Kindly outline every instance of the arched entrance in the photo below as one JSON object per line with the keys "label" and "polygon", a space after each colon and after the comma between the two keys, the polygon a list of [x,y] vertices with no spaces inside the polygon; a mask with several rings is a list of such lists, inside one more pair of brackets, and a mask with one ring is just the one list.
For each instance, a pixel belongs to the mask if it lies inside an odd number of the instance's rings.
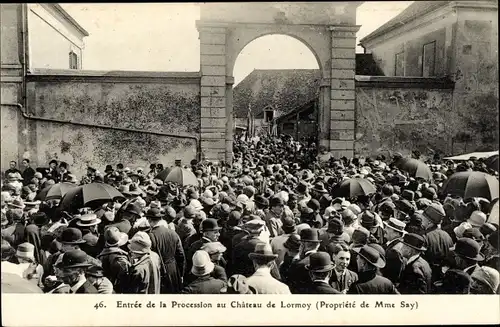
{"label": "arched entrance", "polygon": [[201,139],[202,157],[209,160],[232,162],[233,123],[232,118],[233,67],[237,56],[244,47],[253,40],[268,34],[284,34],[297,38],[307,45],[316,56],[320,67],[322,79],[319,103],[319,133],[320,145],[325,147],[338,157],[343,156],[352,157],[354,153],[354,123],[355,101],[354,85],[356,33],[359,28],[356,24],[356,8],[363,2],[312,2],[310,3],[227,3],[221,4],[211,3],[201,5],[200,20],[196,22],[200,37],[201,85]]}
{"label": "arched entrance", "polygon": [[[275,134],[286,134],[309,143],[317,141],[318,132],[317,123],[319,83],[321,82],[321,73],[317,55],[311,51],[310,47],[301,40],[291,36],[282,34],[269,34],[257,38],[248,43],[237,55],[232,71],[235,81],[233,88],[233,118],[240,134],[254,136],[268,133]],[[296,119],[299,113],[301,119]]]}

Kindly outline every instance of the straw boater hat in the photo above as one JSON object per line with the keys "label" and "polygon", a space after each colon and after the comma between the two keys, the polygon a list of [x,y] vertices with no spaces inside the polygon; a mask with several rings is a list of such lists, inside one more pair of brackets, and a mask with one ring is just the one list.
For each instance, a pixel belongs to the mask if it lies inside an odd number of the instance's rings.
{"label": "straw boater hat", "polygon": [[89,227],[97,225],[102,221],[96,217],[98,216],[94,213],[89,213],[87,214],[82,215],[76,223],[77,226],[82,227]]}
{"label": "straw boater hat", "polygon": [[25,205],[23,201],[19,199],[15,199],[11,202],[9,202],[8,201],[7,206],[11,208],[24,209],[25,207]]}
{"label": "straw boater hat", "polygon": [[22,259],[23,259],[31,261],[35,261],[34,253],[35,249],[34,245],[30,243],[26,242],[19,245],[16,252],[16,257]]}
{"label": "straw boater hat", "polygon": [[209,255],[206,251],[202,250],[197,250],[194,254],[192,259],[193,265],[191,269],[191,273],[197,277],[204,276],[209,274],[214,270],[215,266],[215,265],[211,260]]}
{"label": "straw boater hat", "polygon": [[406,225],[405,223],[397,219],[393,218],[389,218],[389,220],[383,222],[385,226],[390,228],[396,231],[401,233],[405,233],[405,229]]}

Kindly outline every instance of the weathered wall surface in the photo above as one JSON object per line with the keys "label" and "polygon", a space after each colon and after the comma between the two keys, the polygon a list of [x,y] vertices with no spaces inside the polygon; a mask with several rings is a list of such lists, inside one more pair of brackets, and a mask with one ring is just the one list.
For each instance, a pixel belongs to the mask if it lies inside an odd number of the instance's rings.
{"label": "weathered wall surface", "polygon": [[497,150],[499,140],[498,131],[498,15],[496,11],[478,13],[471,10],[461,9],[459,13],[460,20],[456,23],[456,69],[453,76],[455,80],[454,102],[456,111],[460,118],[457,122],[457,131],[463,131],[471,137],[471,149],[482,150]]}
{"label": "weathered wall surface", "polygon": [[452,90],[435,89],[407,88],[361,87],[356,87],[356,135],[355,150],[357,155],[372,155],[380,153],[387,155],[398,151],[404,154],[408,154],[413,150],[418,150],[423,154],[428,154],[432,151],[439,151],[450,154],[451,146],[451,137],[457,132],[456,125],[459,117],[452,109]]}
{"label": "weathered wall surface", "polygon": [[147,132],[171,133],[177,135],[188,135],[199,137],[200,123],[199,77],[197,73],[146,73],[141,75],[121,72],[112,76],[102,76],[84,71],[76,75],[53,74],[56,71],[48,71],[43,74],[28,77],[28,114],[57,120],[134,129],[143,132],[132,132],[96,127],[78,126],[53,122],[31,121],[19,151],[29,158],[37,165],[45,165],[52,159],[66,161],[71,166],[70,170],[79,175],[84,173],[87,164],[93,164],[97,169],[104,170],[105,165],[121,163],[132,168],[139,167],[148,168],[149,164],[160,162],[168,166],[174,163],[174,159],[181,159],[186,163],[195,158],[197,153],[197,142],[192,139],[155,135]]}

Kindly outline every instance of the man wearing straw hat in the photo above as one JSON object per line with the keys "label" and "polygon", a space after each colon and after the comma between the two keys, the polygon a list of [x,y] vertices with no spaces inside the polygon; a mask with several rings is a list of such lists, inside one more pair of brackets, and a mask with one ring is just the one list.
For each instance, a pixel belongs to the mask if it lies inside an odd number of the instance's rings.
{"label": "man wearing straw hat", "polygon": [[258,294],[291,294],[288,286],[274,278],[271,274],[271,269],[276,265],[275,260],[279,255],[273,253],[270,245],[266,243],[259,243],[255,246],[255,250],[248,255],[253,263],[255,271],[247,280],[248,285],[254,288]]}

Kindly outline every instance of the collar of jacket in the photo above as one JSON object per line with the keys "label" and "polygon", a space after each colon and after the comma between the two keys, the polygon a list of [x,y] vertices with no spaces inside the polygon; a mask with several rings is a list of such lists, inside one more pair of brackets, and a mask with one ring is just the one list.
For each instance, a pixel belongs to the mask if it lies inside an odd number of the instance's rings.
{"label": "collar of jacket", "polygon": [[359,272],[358,275],[358,282],[367,282],[375,278],[377,274],[377,270],[376,269],[372,269],[374,270],[371,270],[363,272]]}
{"label": "collar of jacket", "polygon": [[133,267],[137,266],[143,263],[152,257],[151,256],[150,254],[146,254],[144,255],[136,262],[132,264]]}
{"label": "collar of jacket", "polygon": [[110,247],[108,248],[104,248],[98,256],[99,257],[100,257],[112,254],[122,254],[126,256],[128,256],[128,253],[124,250],[123,250],[118,247]]}

